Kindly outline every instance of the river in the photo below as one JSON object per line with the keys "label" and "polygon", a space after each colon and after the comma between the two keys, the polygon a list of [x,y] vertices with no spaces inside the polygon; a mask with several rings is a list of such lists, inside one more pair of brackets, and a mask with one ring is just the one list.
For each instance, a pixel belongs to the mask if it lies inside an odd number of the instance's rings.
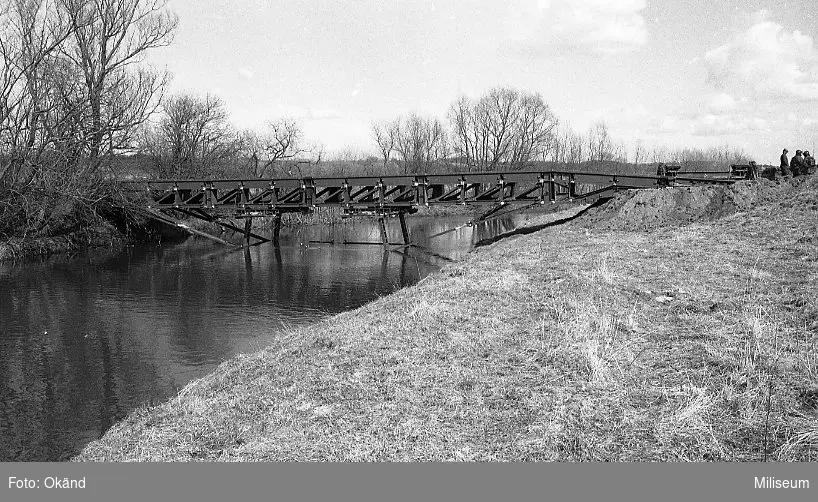
{"label": "river", "polygon": [[[65,461],[136,408],[159,403],[171,397],[192,380],[210,373],[218,364],[239,353],[257,351],[282,332],[358,306],[412,284],[441,267],[449,259],[460,259],[475,242],[512,229],[520,218],[511,216],[429,238],[435,234],[463,225],[467,217],[408,217],[412,241],[424,245],[429,252],[412,249],[409,253],[387,252],[379,245],[331,245],[314,241],[378,241],[380,232],[374,220],[356,219],[348,223],[283,230],[280,249],[268,243],[236,251],[199,238],[174,244],[141,245],[114,252],[96,252],[32,262],[0,264],[0,461]],[[390,241],[401,239],[397,221],[390,222]]]}

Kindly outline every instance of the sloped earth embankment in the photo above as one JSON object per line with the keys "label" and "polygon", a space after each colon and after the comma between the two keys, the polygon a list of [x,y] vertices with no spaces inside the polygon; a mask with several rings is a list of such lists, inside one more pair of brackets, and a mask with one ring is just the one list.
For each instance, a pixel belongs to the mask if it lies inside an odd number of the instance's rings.
{"label": "sloped earth embankment", "polygon": [[764,181],[714,189],[707,187],[621,194],[606,207],[596,207],[572,222],[527,235],[514,236],[478,250],[414,286],[309,327],[294,330],[260,351],[227,361],[212,374],[187,386],[178,396],[159,406],[137,410],[82,452],[76,460],[375,460],[447,460],[812,461],[818,444],[818,218],[816,179],[798,179],[777,184]]}
{"label": "sloped earth embankment", "polygon": [[773,204],[797,196],[801,186],[812,186],[812,178],[797,178],[790,181],[776,181],[760,180],[756,182],[741,182],[729,185],[709,185],[686,187],[677,187],[654,190],[627,191],[618,194],[608,203],[592,209],[582,217],[582,225],[602,230],[650,230],[661,227],[682,225],[694,222],[712,221],[739,212],[745,212],[759,206]]}

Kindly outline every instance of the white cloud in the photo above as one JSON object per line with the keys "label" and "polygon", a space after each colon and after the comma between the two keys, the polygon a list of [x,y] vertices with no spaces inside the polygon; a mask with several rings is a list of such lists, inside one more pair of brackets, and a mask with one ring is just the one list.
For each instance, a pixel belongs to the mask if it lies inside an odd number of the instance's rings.
{"label": "white cloud", "polygon": [[736,95],[774,102],[792,100],[818,100],[818,57],[811,37],[797,30],[790,32],[778,24],[767,20],[769,12],[761,11],[753,16],[754,24],[726,44],[707,52],[705,56],[709,82],[718,90]]}
{"label": "white cloud", "polygon": [[660,117],[651,121],[648,131],[664,140],[687,146],[730,144],[744,148],[759,161],[775,160],[775,152],[780,152],[781,146],[809,138],[810,118],[803,110],[812,110],[818,102],[818,53],[813,38],[802,32],[776,23],[771,16],[771,11],[760,11],[735,18],[740,23],[734,35],[705,53],[700,60],[691,62],[702,66],[707,72],[707,87],[702,90],[702,100],[691,100],[690,107],[673,116]]}
{"label": "white cloud", "polygon": [[667,115],[656,120],[654,125],[650,127],[650,131],[656,134],[674,134],[686,131],[686,127],[682,120],[677,115]]}
{"label": "white cloud", "polygon": [[275,107],[274,117],[284,117],[298,119],[303,119],[309,115],[309,110],[306,108],[301,106],[290,104],[278,103]]}
{"label": "white cloud", "polygon": [[310,108],[308,111],[308,118],[314,120],[333,120],[341,118],[342,116],[339,110],[327,108]]}
{"label": "white cloud", "polygon": [[276,108],[275,117],[287,117],[302,121],[319,121],[336,120],[344,117],[338,109],[328,108],[305,107],[296,105],[280,104]]}
{"label": "white cloud", "polygon": [[332,121],[316,120],[309,120],[304,122],[303,126],[306,137],[320,139],[327,152],[338,152],[349,149],[356,150],[361,150],[368,153],[373,153],[375,149],[371,135],[371,122],[360,116],[344,116]]}
{"label": "white cloud", "polygon": [[252,70],[243,67],[238,70],[238,74],[243,77],[247,79],[253,79],[254,77],[254,73]]}
{"label": "white cloud", "polygon": [[731,114],[706,114],[692,120],[689,125],[691,134],[699,136],[709,136],[713,135],[717,136],[726,135],[745,134],[751,131],[762,131],[768,128],[769,124],[762,118]]}
{"label": "white cloud", "polygon": [[621,140],[632,141],[642,137],[646,124],[650,121],[651,115],[647,108],[640,103],[632,104],[615,104],[586,112],[574,113],[571,117],[571,125],[580,131],[584,131],[603,121],[613,136]]}
{"label": "white cloud", "polygon": [[762,9],[758,11],[751,14],[750,18],[754,24],[762,23],[763,22],[768,21],[771,16],[770,10],[766,9]]}
{"label": "white cloud", "polygon": [[603,121],[608,125],[615,123],[631,124],[635,123],[642,122],[648,117],[649,113],[646,107],[638,102],[632,105],[618,104],[614,104],[574,115],[571,119],[576,121],[575,125],[581,127],[590,126],[598,122]]}
{"label": "white cloud", "polygon": [[766,119],[751,115],[746,115],[736,112],[727,112],[725,113],[705,113],[696,116],[680,117],[673,115],[663,117],[658,120],[651,131],[657,134],[662,134],[717,137],[735,135],[745,135],[750,132],[761,132],[770,130],[773,125]]}
{"label": "white cloud", "polygon": [[506,19],[506,29],[511,39],[528,46],[539,52],[553,50],[607,55],[633,51],[646,44],[648,37],[646,26],[641,11],[645,8],[646,0],[516,0],[509,3],[509,13]]}
{"label": "white cloud", "polygon": [[708,106],[711,111],[717,113],[732,110],[736,107],[736,100],[730,95],[726,93],[719,93],[712,96],[708,102]]}

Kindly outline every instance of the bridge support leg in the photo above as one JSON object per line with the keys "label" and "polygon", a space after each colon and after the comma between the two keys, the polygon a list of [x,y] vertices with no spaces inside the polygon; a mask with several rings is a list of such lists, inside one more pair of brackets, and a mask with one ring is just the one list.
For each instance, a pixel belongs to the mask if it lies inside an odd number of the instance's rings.
{"label": "bridge support leg", "polygon": [[280,236],[281,224],[282,217],[281,212],[276,212],[274,216],[273,229],[273,243],[275,248],[280,248],[280,239],[279,241]]}
{"label": "bridge support leg", "polygon": [[378,217],[380,232],[383,246],[387,246],[389,244],[388,240],[388,236],[386,228],[385,219],[383,215],[379,215],[379,219]]}
{"label": "bridge support leg", "polygon": [[403,243],[407,245],[410,244],[410,237],[408,229],[405,218],[405,212],[401,210],[398,214],[403,238]]}
{"label": "bridge support leg", "polygon": [[248,217],[245,219],[244,232],[244,236],[245,246],[249,247],[250,243],[252,224],[252,217]]}

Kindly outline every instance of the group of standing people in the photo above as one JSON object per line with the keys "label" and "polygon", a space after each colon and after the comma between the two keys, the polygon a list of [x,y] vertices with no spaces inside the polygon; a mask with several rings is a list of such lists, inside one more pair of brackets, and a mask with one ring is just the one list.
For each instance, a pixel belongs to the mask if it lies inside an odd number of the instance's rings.
{"label": "group of standing people", "polygon": [[788,150],[783,148],[780,167],[782,176],[796,176],[810,174],[814,173],[816,163],[815,158],[811,155],[809,151],[796,150],[795,154],[790,161],[788,158]]}

